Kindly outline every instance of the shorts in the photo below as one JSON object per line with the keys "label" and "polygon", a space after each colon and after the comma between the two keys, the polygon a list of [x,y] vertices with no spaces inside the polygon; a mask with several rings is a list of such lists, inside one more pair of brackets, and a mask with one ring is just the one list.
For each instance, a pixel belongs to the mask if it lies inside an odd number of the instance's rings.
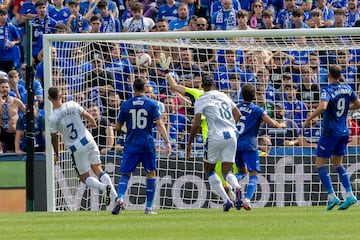
{"label": "shorts", "polygon": [[233,163],[235,162],[235,156],[237,145],[237,140],[236,136],[231,138],[221,140],[215,139],[207,139],[207,158],[203,160],[211,164],[216,164],[217,161]]}
{"label": "shorts", "polygon": [[15,152],[15,144],[14,146],[15,138],[15,133],[10,133],[5,131],[3,127],[0,127],[0,140],[3,144],[4,148],[3,150],[5,154],[7,151],[14,152]]}
{"label": "shorts", "polygon": [[89,142],[84,146],[78,149],[72,153],[74,164],[75,169],[77,169],[78,174],[81,175],[89,171],[91,163],[92,164],[101,164],[100,155],[100,151],[99,153],[98,146],[94,143],[96,142]]}
{"label": "shorts", "polygon": [[258,151],[237,151],[236,154],[235,162],[237,167],[240,168],[246,166],[247,166],[248,171],[251,172],[255,171],[260,172],[260,163]]}
{"label": "shorts", "polygon": [[345,155],[346,149],[348,142],[349,136],[321,136],[318,143],[317,148],[317,157],[325,158],[329,158],[333,155],[336,156],[341,156]]}
{"label": "shorts", "polygon": [[142,166],[147,173],[148,173],[153,170],[155,171],[157,170],[156,159],[156,152],[154,151],[155,152],[134,153],[123,152],[122,160],[120,166],[120,173],[124,174],[125,173],[130,173],[134,172],[134,171],[140,162],[142,163]]}

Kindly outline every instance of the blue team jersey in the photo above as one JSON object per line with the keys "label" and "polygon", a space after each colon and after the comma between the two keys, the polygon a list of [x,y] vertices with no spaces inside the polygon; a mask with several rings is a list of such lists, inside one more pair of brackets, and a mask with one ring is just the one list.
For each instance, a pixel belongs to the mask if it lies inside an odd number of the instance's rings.
{"label": "blue team jersey", "polygon": [[239,134],[237,145],[237,151],[257,151],[258,149],[257,139],[258,131],[263,115],[266,114],[265,110],[256,105],[252,103],[243,103],[239,108],[241,115],[240,121],[237,125],[238,130]]}
{"label": "blue team jersey", "polygon": [[116,120],[120,123],[126,123],[127,131],[124,147],[124,153],[134,153],[155,152],[155,146],[153,137],[152,132],[153,122],[157,119],[161,118],[161,114],[157,102],[147,97],[143,96],[136,96],[122,103],[120,112]]}
{"label": "blue team jersey", "polygon": [[350,102],[357,99],[357,95],[349,85],[345,84],[335,83],[336,84],[331,84],[321,90],[321,101],[327,101],[328,103],[327,109],[323,113],[323,118],[322,135],[327,136],[345,136],[349,135],[349,131],[347,125],[347,118],[349,107]]}

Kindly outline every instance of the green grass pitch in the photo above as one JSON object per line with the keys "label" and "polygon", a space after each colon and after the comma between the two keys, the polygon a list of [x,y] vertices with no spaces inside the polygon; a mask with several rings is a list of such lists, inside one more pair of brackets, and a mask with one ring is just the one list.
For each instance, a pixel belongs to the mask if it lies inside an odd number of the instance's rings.
{"label": "green grass pitch", "polygon": [[231,239],[247,239],[251,240],[262,239],[305,239],[320,240],[324,239],[335,240],[345,239],[350,240],[360,239],[360,208],[355,206],[345,211],[339,211],[335,209],[331,211],[326,211],[324,206],[320,207],[280,207],[257,208],[247,212],[243,210],[237,211],[233,209],[226,213],[219,209],[168,210],[158,210],[158,215],[146,215],[141,211],[134,211],[126,210],[115,216],[111,215],[110,211],[90,211],[50,213],[44,212],[12,213],[0,213],[0,239],[63,239],[67,240],[74,239],[94,239],[98,240],[107,239],[153,239],[160,240],[179,239],[183,240],[194,239],[218,240]]}

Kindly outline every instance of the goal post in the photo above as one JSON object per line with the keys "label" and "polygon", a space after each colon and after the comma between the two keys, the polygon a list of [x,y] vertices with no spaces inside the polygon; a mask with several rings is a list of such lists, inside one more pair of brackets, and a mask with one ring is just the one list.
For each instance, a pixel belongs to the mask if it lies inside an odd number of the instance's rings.
{"label": "goal post", "polygon": [[[188,80],[206,72],[213,73],[218,88],[232,96],[238,94],[243,83],[249,82],[255,85],[257,90],[267,94],[266,99],[274,110],[278,102],[284,104],[284,76],[289,74],[298,88],[302,86],[302,74],[307,73],[306,68],[311,70],[310,53],[315,52],[320,62],[319,67],[326,69],[332,64],[337,62],[337,53],[344,50],[347,54],[349,66],[360,66],[360,34],[358,28],[328,28],[324,29],[261,30],[231,31],[123,33],[89,34],[47,34],[43,35],[44,71],[44,93],[46,118],[52,111],[52,107],[49,103],[47,89],[52,86],[58,86],[67,91],[67,100],[75,100],[88,110],[95,104],[106,118],[114,124],[119,102],[132,95],[131,83],[135,77],[146,74],[155,93],[155,98],[169,107],[167,95],[176,100],[176,110],[181,109],[185,121],[179,124],[179,115],[174,114],[180,132],[174,132],[173,143],[174,153],[168,159],[161,154],[162,141],[157,135],[158,159],[158,182],[154,208],[181,208],[222,207],[220,199],[213,194],[203,173],[202,164],[202,148],[200,141],[189,160],[185,158],[184,142],[187,138],[179,138],[187,134],[192,116],[191,110],[182,103],[194,99],[177,95],[169,88],[157,63],[160,52],[164,52],[173,59],[171,70],[177,82],[192,87],[196,83]],[[322,188],[313,165],[316,150],[310,141],[309,146],[282,146],[274,144],[270,139],[273,148],[261,160],[258,189],[253,200],[255,207],[274,206],[304,206],[321,205],[326,203],[326,193]],[[48,125],[46,121],[46,150],[47,211],[78,210],[97,210],[106,209],[101,198],[101,194],[80,184],[72,167],[70,154],[65,150],[61,153],[61,164],[54,165]],[[139,167],[130,180],[125,203],[126,209],[143,209],[145,196],[145,187],[144,173]],[[102,154],[103,167],[111,176],[117,186],[121,156],[121,152],[113,149]],[[112,81],[114,89],[104,91],[98,87],[89,92],[87,87],[94,78],[93,69],[99,67],[93,60],[100,60],[102,69],[110,73],[95,78],[99,81]],[[344,160],[352,180],[356,178],[360,167],[358,163],[358,149],[355,140]],[[134,65],[134,54],[142,51],[148,52],[153,61],[146,72]],[[201,67],[191,71],[185,70],[182,54],[184,50],[192,54],[192,62]],[[310,108],[318,99],[319,90],[310,90],[304,103]],[[268,72],[270,83],[275,84],[271,93],[267,91],[268,85],[263,85],[260,79],[261,69]],[[357,88],[356,73],[352,72],[355,68],[348,68],[345,79]],[[226,57],[227,52],[235,52],[235,70],[227,70],[228,63]],[[239,79],[237,92],[231,89],[234,84],[223,77],[235,74]],[[324,85],[324,75],[311,78],[313,84]],[[273,67],[276,56],[282,61],[278,64],[281,71],[276,72]],[[214,55],[214,62],[203,64],[202,59],[209,59]],[[341,186],[336,185],[336,192],[345,193]],[[116,141],[121,145],[121,136],[115,136]],[[246,191],[246,180],[240,183]],[[54,46],[58,55],[50,53]],[[290,116],[294,116],[295,109],[292,113],[286,112]],[[338,177],[331,172],[334,181]],[[169,119],[174,116],[168,114]],[[199,54],[195,59],[194,54]]]}

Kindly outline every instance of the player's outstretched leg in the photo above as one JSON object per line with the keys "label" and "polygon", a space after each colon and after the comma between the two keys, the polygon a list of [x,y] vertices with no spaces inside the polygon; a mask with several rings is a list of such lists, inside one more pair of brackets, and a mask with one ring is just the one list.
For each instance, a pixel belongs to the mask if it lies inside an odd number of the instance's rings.
{"label": "player's outstretched leg", "polygon": [[339,206],[338,210],[345,210],[356,203],[357,202],[357,198],[353,195],[348,197],[347,197],[343,203]]}
{"label": "player's outstretched leg", "polygon": [[349,176],[346,170],[342,164],[341,166],[340,166],[336,168],[336,173],[337,171],[340,180],[346,191],[346,196],[347,196],[344,202],[339,206],[338,210],[345,210],[356,203],[357,201],[357,199],[353,194]]}
{"label": "player's outstretched leg", "polygon": [[121,212],[119,211],[122,210],[123,206],[123,200],[119,199],[118,199],[115,204],[114,208],[112,209],[112,213],[113,215],[117,215]]}
{"label": "player's outstretched leg", "polygon": [[212,171],[207,174],[207,175],[211,188],[218,196],[220,196],[224,203],[223,208],[224,211],[229,211],[230,208],[234,206],[233,203],[227,195],[222,185],[220,177],[217,175],[215,171]]}
{"label": "player's outstretched leg", "polygon": [[[103,172],[102,171],[99,175],[99,180],[103,183],[109,186],[110,186],[110,192],[107,194],[109,198],[109,201],[111,201],[110,198],[113,199],[114,202],[117,197],[117,193],[110,177],[107,173]],[[109,203],[110,205],[110,202]]]}
{"label": "player's outstretched leg", "polygon": [[145,214],[158,214],[152,210],[153,200],[155,195],[156,185],[156,178],[147,178],[146,181],[146,195],[147,199],[146,202]]}

